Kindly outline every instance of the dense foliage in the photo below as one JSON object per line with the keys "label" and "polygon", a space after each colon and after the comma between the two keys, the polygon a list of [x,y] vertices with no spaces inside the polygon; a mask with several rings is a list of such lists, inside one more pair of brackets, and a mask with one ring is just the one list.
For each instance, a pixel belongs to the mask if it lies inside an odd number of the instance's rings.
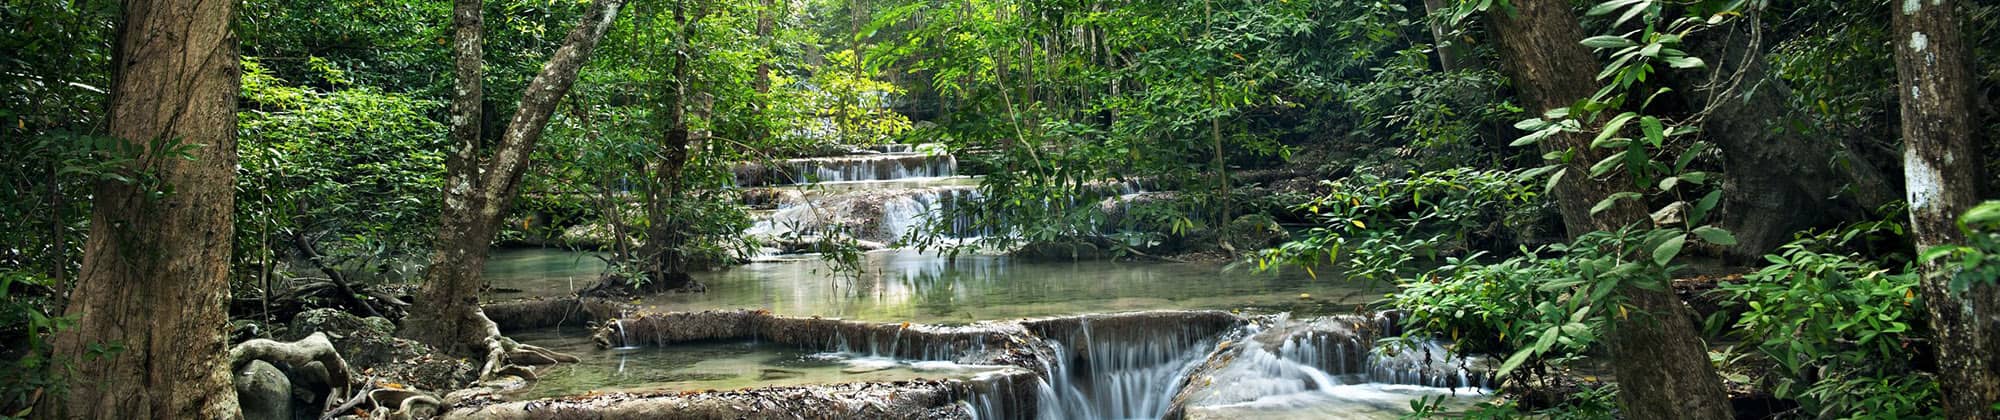
{"label": "dense foliage", "polygon": [[[1992,285],[2000,270],[2000,207],[1989,203],[1962,216],[1959,242],[1915,250],[1900,174],[1906,164],[1897,78],[1895,4],[1854,0],[1768,2],[1616,0],[1570,3],[1581,38],[1557,40],[1587,53],[1554,69],[1523,69],[1499,48],[1512,35],[1496,24],[1522,1],[1260,0],[764,0],[635,1],[619,17],[550,123],[497,243],[602,250],[613,267],[606,277],[638,288],[661,277],[744,262],[782,241],[821,240],[810,248],[849,270],[860,266],[863,225],[829,225],[819,238],[746,236],[760,216],[742,204],[764,194],[817,195],[812,186],[775,193],[747,182],[763,169],[895,143],[957,158],[978,188],[891,245],[960,251],[1060,249],[1070,259],[1099,247],[1107,257],[1226,260],[1394,286],[1379,306],[1402,310],[1412,336],[1450,338],[1454,352],[1495,354],[1511,402],[1486,405],[1468,415],[1611,416],[1619,386],[1578,382],[1575,369],[1617,359],[1605,341],[1644,318],[1630,296],[1658,292],[1691,301],[1713,327],[1700,337],[1730,386],[1798,405],[1798,417],[1934,417],[1943,392],[1924,305],[1925,272],[1946,279],[1957,295]],[[450,6],[437,1],[250,0],[234,16],[242,48],[232,310],[249,321],[239,336],[266,336],[270,302],[322,279],[407,286],[421,269],[441,212],[452,83]],[[106,137],[105,107],[120,5],[108,1],[0,1],[0,156],[0,378],[0,416],[15,417],[53,387],[65,361],[47,358],[88,239],[93,188],[102,183],[158,184],[125,143]],[[586,7],[582,2],[486,0],[484,131],[489,144],[506,125],[523,90]],[[1962,5],[1967,38],[1981,154],[1961,157],[1987,169],[1983,179],[1947,180],[1991,197],[2000,183],[2000,105],[2000,5]],[[1761,249],[1737,249],[1749,198],[1798,193],[1807,184],[1827,208],[1796,208],[1798,224]],[[1523,72],[1582,71],[1593,84],[1553,109],[1535,109]],[[1822,152],[1790,169],[1833,176],[1776,183],[1731,169],[1733,164],[1797,149]],[[342,290],[307,306],[396,299]],[[1579,182],[1602,190],[1599,196],[1569,197]],[[157,138],[153,148],[200,147]],[[1588,226],[1564,219],[1620,218]]]}

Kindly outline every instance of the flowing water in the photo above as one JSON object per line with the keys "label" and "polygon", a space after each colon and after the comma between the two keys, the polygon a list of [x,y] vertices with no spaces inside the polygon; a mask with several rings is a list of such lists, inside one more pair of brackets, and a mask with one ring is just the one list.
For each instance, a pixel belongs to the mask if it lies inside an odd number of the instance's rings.
{"label": "flowing water", "polygon": [[[762,309],[779,316],[840,318],[854,321],[955,325],[1017,320],[1032,334],[1035,352],[1031,366],[962,365],[951,346],[894,359],[870,337],[823,337],[821,349],[746,341],[700,342],[654,347],[596,349],[582,331],[543,330],[517,334],[519,340],[583,356],[585,362],[553,371],[520,399],[614,391],[676,391],[952,378],[974,384],[977,391],[960,403],[968,414],[984,419],[1148,419],[1177,412],[1196,419],[1289,418],[1396,418],[1418,398],[1445,396],[1447,408],[1463,408],[1482,398],[1484,381],[1474,361],[1453,357],[1440,345],[1419,340],[1399,347],[1380,346],[1379,339],[1397,334],[1393,323],[1381,317],[1353,316],[1387,289],[1299,272],[1259,273],[1212,264],[1095,261],[1037,262],[984,253],[950,258],[891,248],[865,254],[859,273],[839,272],[813,255],[770,255],[728,270],[694,274],[708,288],[705,293],[647,296],[637,302],[648,313]],[[825,234],[835,226],[858,239],[892,243],[947,206],[977,198],[977,179],[959,176],[951,156],[887,148],[862,156],[801,159],[738,168],[737,184],[770,189],[773,207],[748,234],[770,239]],[[485,274],[496,288],[490,299],[567,295],[594,282],[605,266],[594,254],[540,249],[496,250]],[[1245,314],[1228,322],[1128,322],[1104,314],[1145,310],[1222,310]],[[1144,191],[1131,183],[1106,183],[1106,197],[1135,197]],[[971,238],[990,234],[947,223],[952,237]]]}

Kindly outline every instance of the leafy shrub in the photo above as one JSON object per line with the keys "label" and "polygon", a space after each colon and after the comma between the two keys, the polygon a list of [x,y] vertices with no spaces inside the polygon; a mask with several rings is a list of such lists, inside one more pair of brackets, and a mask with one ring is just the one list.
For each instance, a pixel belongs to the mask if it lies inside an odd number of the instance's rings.
{"label": "leafy shrub", "polygon": [[[255,59],[245,59],[242,94],[250,103],[240,113],[240,166],[238,180],[238,230],[261,235],[238,235],[242,257],[271,248],[285,249],[291,234],[332,239],[321,246],[329,254],[389,257],[426,247],[430,230],[419,228],[434,223],[442,184],[446,127],[428,117],[443,107],[443,103],[362,87],[323,92],[312,88],[292,86],[270,75]],[[273,244],[250,244],[269,232]]]}
{"label": "leafy shrub", "polygon": [[1761,379],[1778,398],[1797,399],[1805,411],[1820,417],[1912,418],[1933,416],[1937,387],[1928,377],[1911,371],[1914,325],[1920,325],[1922,310],[1914,291],[1918,277],[1907,267],[1886,269],[1857,255],[1825,253],[1816,250],[1825,245],[1822,238],[1810,238],[1783,246],[1778,254],[1765,256],[1771,264],[1737,282],[1722,285],[1716,292],[1726,296],[1729,308],[1742,311],[1731,329],[1756,351],[1745,356],[1773,366]]}
{"label": "leafy shrub", "polygon": [[0,418],[22,418],[30,415],[31,406],[40,398],[59,398],[64,382],[60,380],[58,365],[50,358],[51,344],[44,339],[69,326],[75,319],[51,314],[50,303],[45,296],[18,293],[15,289],[47,288],[52,286],[53,279],[29,271],[15,270],[0,270]]}
{"label": "leafy shrub", "polygon": [[1542,204],[1539,188],[1534,187],[1532,171],[1490,171],[1461,168],[1414,174],[1409,178],[1385,179],[1365,174],[1330,183],[1332,192],[1296,207],[1319,218],[1320,226],[1304,231],[1297,240],[1263,252],[1259,257],[1260,268],[1290,263],[1310,271],[1324,263],[1340,266],[1346,276],[1363,279],[1388,280],[1408,277],[1420,257],[1427,259],[1466,252],[1472,242],[1520,234],[1535,217]]}

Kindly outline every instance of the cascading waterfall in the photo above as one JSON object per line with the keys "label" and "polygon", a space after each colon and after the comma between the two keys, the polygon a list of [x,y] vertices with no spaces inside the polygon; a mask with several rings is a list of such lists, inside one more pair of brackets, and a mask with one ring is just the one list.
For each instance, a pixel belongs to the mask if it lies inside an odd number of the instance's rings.
{"label": "cascading waterfall", "polygon": [[1129,327],[1101,328],[1087,319],[1065,336],[1053,337],[1046,342],[1052,350],[1042,361],[1048,374],[1048,390],[1053,399],[1042,399],[1041,418],[1097,419],[1158,418],[1166,414],[1185,377],[1198,366],[1229,332],[1204,331],[1188,325],[1173,325],[1163,329]]}
{"label": "cascading waterfall", "polygon": [[895,152],[887,153],[791,159],[777,161],[766,164],[746,163],[737,167],[734,182],[739,186],[803,185],[818,182],[838,182],[881,181],[914,178],[932,178],[956,176],[958,166],[956,158],[950,154],[936,153]]}
{"label": "cascading waterfall", "polygon": [[[1381,411],[1408,406],[1400,398],[1416,395],[1461,392],[1477,393],[1486,383],[1465,358],[1447,357],[1445,349],[1435,343],[1420,341],[1421,347],[1396,349],[1376,342],[1383,330],[1366,318],[1342,316],[1293,321],[1282,315],[1258,322],[1218,330],[1189,323],[1136,327],[1132,325],[1098,326],[1085,319],[1073,329],[1046,331],[1041,341],[1047,348],[1038,359],[1042,376],[1034,378],[1034,412],[1024,412],[1017,402],[987,390],[970,397],[975,419],[1158,419],[1188,405],[1222,406],[1267,404],[1291,408],[1333,404],[1357,404]],[[1012,382],[986,385],[985,390],[1016,388]]]}

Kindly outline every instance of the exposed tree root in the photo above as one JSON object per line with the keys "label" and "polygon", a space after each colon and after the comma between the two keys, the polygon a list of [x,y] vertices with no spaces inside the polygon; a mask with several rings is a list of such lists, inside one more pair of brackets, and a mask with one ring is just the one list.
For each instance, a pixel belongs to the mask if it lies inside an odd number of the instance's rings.
{"label": "exposed tree root", "polygon": [[297,368],[316,362],[323,366],[328,375],[330,389],[327,404],[344,396],[354,381],[349,366],[323,333],[314,333],[304,338],[290,343],[264,339],[255,339],[239,344],[230,350],[231,372],[254,360],[280,363]]}

